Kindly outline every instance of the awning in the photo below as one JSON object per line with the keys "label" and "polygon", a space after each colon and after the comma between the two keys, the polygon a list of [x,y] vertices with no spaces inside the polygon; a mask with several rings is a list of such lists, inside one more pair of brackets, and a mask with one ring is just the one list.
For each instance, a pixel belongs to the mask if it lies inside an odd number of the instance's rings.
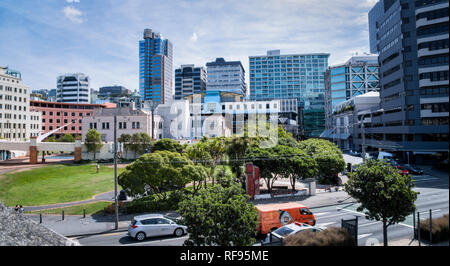
{"label": "awning", "polygon": [[328,129],[324,131],[323,131],[320,136],[320,138],[330,138],[330,136],[332,133],[333,129]]}
{"label": "awning", "polygon": [[340,139],[344,140],[349,138],[350,134],[348,133],[343,133],[341,134],[333,134],[328,138],[335,139]]}

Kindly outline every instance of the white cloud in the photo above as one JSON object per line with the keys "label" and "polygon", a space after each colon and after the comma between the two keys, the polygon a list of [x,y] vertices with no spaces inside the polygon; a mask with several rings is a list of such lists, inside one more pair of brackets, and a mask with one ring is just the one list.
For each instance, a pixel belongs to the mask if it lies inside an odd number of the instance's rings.
{"label": "white cloud", "polygon": [[[64,15],[70,20],[75,23],[79,23],[79,24],[83,22],[83,18],[82,17],[83,13],[79,10],[74,7],[70,6],[66,6],[63,10]],[[77,0],[73,0],[75,1]]]}
{"label": "white cloud", "polygon": [[66,0],[67,3],[78,3],[81,1],[79,0]]}
{"label": "white cloud", "polygon": [[198,39],[197,33],[195,32],[194,32],[190,39],[192,42],[196,42]]}

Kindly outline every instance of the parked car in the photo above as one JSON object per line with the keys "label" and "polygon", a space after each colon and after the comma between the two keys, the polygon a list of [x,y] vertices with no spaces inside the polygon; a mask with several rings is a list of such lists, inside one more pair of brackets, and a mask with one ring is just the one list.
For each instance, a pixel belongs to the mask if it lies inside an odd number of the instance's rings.
{"label": "parked car", "polygon": [[150,237],[169,235],[173,235],[179,237],[187,233],[187,227],[183,225],[178,224],[176,220],[170,217],[160,214],[150,214],[146,215],[135,216],[132,220],[128,228],[128,235],[134,238],[139,241],[143,241],[145,238]]}
{"label": "parked car", "polygon": [[403,168],[407,170],[412,174],[417,175],[422,175],[424,171],[419,168],[415,166],[413,166],[409,164],[405,164],[404,166],[403,164]]}
{"label": "parked car", "polygon": [[410,174],[408,170],[404,168],[400,165],[399,165],[394,166],[398,169],[398,173],[401,175],[408,175]]}
{"label": "parked car", "polygon": [[270,243],[282,241],[284,238],[290,235],[296,234],[302,231],[307,230],[314,232],[318,232],[323,230],[327,228],[319,226],[312,226],[308,224],[304,223],[295,222],[287,225],[285,225],[273,231],[266,236],[265,243]]}
{"label": "parked car", "polygon": [[394,157],[393,156],[391,153],[383,152],[379,152],[378,155],[377,159],[379,160],[383,160],[394,161]]}

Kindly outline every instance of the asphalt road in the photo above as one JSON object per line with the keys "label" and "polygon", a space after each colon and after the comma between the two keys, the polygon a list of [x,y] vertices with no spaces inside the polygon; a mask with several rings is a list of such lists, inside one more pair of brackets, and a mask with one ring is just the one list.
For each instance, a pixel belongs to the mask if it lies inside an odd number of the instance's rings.
{"label": "asphalt road", "polygon": [[[358,245],[362,246],[383,243],[383,238],[382,223],[375,221],[366,219],[364,214],[357,211],[358,204],[345,204],[327,207],[315,208],[311,209],[316,216],[317,224],[327,227],[341,227],[341,219],[352,219],[358,216]],[[421,212],[420,216],[422,220],[428,218],[429,210],[432,209],[433,218],[437,218],[449,212],[449,178],[443,174],[438,176],[425,174],[426,175],[414,176],[416,187],[414,190],[420,192],[416,204],[417,210]],[[114,245],[132,246],[136,245],[149,246],[181,246],[188,237],[187,235],[178,238],[171,236],[166,237],[150,238],[142,242],[138,242],[127,235],[127,231],[107,234],[84,237],[75,239],[82,245],[99,245],[103,246]],[[388,227],[388,237],[389,241],[393,241],[403,239],[411,239],[413,235],[413,217],[411,213],[404,222]]]}

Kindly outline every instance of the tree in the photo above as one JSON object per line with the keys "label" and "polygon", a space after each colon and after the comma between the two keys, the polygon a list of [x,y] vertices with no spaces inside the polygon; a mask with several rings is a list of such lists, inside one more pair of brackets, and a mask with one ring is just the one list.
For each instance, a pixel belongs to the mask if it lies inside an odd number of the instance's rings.
{"label": "tree", "polygon": [[147,133],[143,132],[133,134],[130,138],[130,149],[134,152],[134,156],[135,158],[139,155],[143,154],[146,150],[150,148],[151,144],[151,139],[149,135]]}
{"label": "tree", "polygon": [[[190,178],[195,174],[185,175],[189,169],[183,169],[186,165],[194,165],[187,157],[178,153],[167,151],[157,151],[150,154],[145,154],[140,157],[134,162],[126,167],[124,172],[119,175],[118,180],[119,185],[131,196],[142,196],[145,192],[155,194],[162,199],[166,199],[166,192],[172,190],[184,188],[191,181]],[[198,168],[194,168],[194,170],[198,170]]]}
{"label": "tree", "polygon": [[338,179],[337,174],[345,169],[346,162],[343,158],[342,151],[333,143],[329,141],[320,139],[309,139],[304,141],[299,142],[299,148],[306,152],[306,153],[310,155],[316,160],[319,170],[319,174],[322,178],[322,181],[327,181],[337,185]]}
{"label": "tree", "polygon": [[244,186],[245,182],[245,177],[243,176],[244,172],[243,168],[245,163],[245,156],[249,147],[250,143],[251,143],[249,139],[245,137],[234,137],[227,140],[225,150],[229,158],[229,165],[231,166],[232,170],[236,175],[237,180]]}
{"label": "tree", "polygon": [[415,202],[418,193],[413,191],[414,183],[413,179],[408,175],[403,176],[399,174],[397,169],[391,166],[387,162],[376,160],[370,160],[358,167],[357,172],[353,174],[352,178],[345,184],[345,191],[351,196],[360,202],[361,206],[356,210],[363,211],[368,219],[382,221],[383,225],[383,234],[384,246],[388,245],[387,232],[388,226],[401,222],[415,210]]}
{"label": "tree", "polygon": [[96,157],[96,152],[101,149],[102,145],[103,146],[102,142],[102,138],[101,134],[94,129],[89,129],[87,133],[86,134],[85,140],[85,144],[87,148],[88,152],[93,152],[93,158],[95,161]]}
{"label": "tree", "polygon": [[75,142],[75,138],[70,134],[66,133],[64,136],[59,139],[58,138],[58,142]]}
{"label": "tree", "polygon": [[132,135],[124,133],[119,137],[118,142],[119,142],[123,144],[123,148],[125,152],[125,157],[127,157],[127,153],[129,148],[130,148],[131,136]]}
{"label": "tree", "polygon": [[202,139],[202,143],[204,141],[206,150],[209,154],[212,160],[211,169],[211,173],[212,183],[214,186],[214,176],[215,170],[217,165],[221,164],[224,156],[225,154],[225,138],[221,137],[217,137],[213,138],[207,139]]}
{"label": "tree", "polygon": [[195,195],[200,188],[203,182],[207,179],[208,175],[208,172],[206,168],[201,165],[193,165],[190,164],[183,166],[181,173],[181,174],[191,182],[192,182],[193,194]]}
{"label": "tree", "polygon": [[181,223],[188,227],[189,238],[185,241],[185,245],[190,246],[208,246],[212,245],[225,246],[247,246],[252,245],[255,241],[258,213],[252,203],[248,202],[249,196],[244,194],[243,189],[238,186],[235,182],[232,186],[225,188],[219,185],[215,185],[206,189],[204,188],[199,190],[197,195],[187,198],[180,202],[178,212],[182,217]]}
{"label": "tree", "polygon": [[47,138],[45,142],[56,142],[55,137],[53,136],[51,136]]}
{"label": "tree", "polygon": [[261,148],[257,147],[253,147],[248,150],[246,156],[248,161],[251,162],[259,168],[260,176],[265,182],[269,193],[271,193],[273,184],[278,178],[278,172],[277,168],[278,166],[277,161],[276,154],[273,153],[273,149]]}
{"label": "tree", "polygon": [[[211,168],[213,164],[213,161],[211,156],[207,150],[206,144],[203,142],[199,142],[197,143],[192,145],[188,147],[187,146],[186,152],[187,156],[196,164],[200,164],[206,167]],[[202,181],[204,181],[204,185],[206,188],[207,182],[207,178],[206,178]]]}
{"label": "tree", "polygon": [[152,152],[159,151],[168,151],[181,153],[183,150],[183,145],[180,144],[175,140],[164,138],[155,142],[152,147]]}

